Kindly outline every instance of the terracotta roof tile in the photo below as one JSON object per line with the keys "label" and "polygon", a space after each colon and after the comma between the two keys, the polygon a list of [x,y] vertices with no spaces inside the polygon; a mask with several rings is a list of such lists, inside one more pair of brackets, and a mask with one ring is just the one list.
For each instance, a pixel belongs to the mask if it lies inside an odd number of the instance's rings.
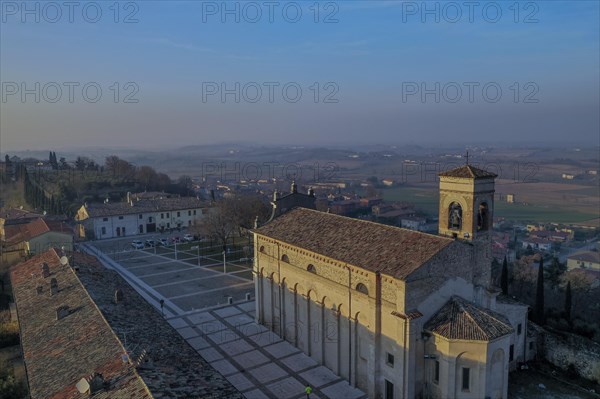
{"label": "terracotta roof tile", "polygon": [[5,226],[5,241],[13,243],[23,241],[29,241],[33,238],[50,231],[63,233],[72,235],[73,231],[61,221],[54,221],[46,220],[42,218],[38,218],[27,223],[9,225]]}
{"label": "terracotta roof tile", "polygon": [[490,341],[508,334],[512,333],[513,329],[506,317],[500,314],[478,306],[471,302],[457,296],[453,296],[425,325],[423,328],[451,340],[465,340]]}
{"label": "terracotta roof tile", "polygon": [[[69,265],[61,265],[59,256],[56,250],[52,249],[19,264],[11,269],[11,278],[21,331],[21,342],[30,390],[32,399],[63,398],[75,399],[89,397],[89,394],[80,394],[75,387],[78,381],[99,372],[110,385],[92,396],[96,398],[140,399],[152,397],[144,383],[130,364],[123,362],[122,356],[126,351]],[[63,306],[68,306],[68,313],[57,321],[57,309]],[[55,278],[58,284],[58,291],[51,296],[51,282]],[[42,274],[42,266],[45,262],[48,266],[50,275],[44,278]]]}
{"label": "terracotta roof tile", "polygon": [[483,170],[467,164],[444,172],[439,173],[438,176],[444,177],[467,178],[472,178],[476,179],[481,178],[494,178],[498,176],[494,173]]}
{"label": "terracotta roof tile", "polygon": [[372,271],[380,272],[398,278],[403,279],[439,252],[452,243],[452,239],[376,223],[303,208],[295,208],[254,231],[256,234],[266,236],[322,255],[327,257]]}
{"label": "terracotta roof tile", "polygon": [[579,261],[591,262],[596,263],[600,263],[600,252],[590,251],[586,251],[584,252],[580,252],[569,256],[568,259]]}

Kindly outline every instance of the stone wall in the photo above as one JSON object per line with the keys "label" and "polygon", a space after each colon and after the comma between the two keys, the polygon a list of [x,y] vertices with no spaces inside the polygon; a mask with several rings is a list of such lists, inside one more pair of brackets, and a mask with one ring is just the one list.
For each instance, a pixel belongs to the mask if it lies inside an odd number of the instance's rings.
{"label": "stone wall", "polygon": [[578,374],[584,378],[600,383],[600,344],[585,338],[573,334],[546,329],[544,329],[538,337],[538,353],[555,366],[565,370],[572,364]]}

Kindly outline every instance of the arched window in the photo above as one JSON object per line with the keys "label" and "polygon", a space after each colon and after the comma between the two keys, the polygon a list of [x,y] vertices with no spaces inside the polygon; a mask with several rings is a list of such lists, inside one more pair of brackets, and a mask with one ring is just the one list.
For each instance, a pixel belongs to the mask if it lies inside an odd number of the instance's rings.
{"label": "arched window", "polygon": [[259,251],[263,253],[265,252],[265,247],[264,246],[260,246]]}
{"label": "arched window", "polygon": [[456,202],[452,202],[449,207],[448,218],[448,228],[455,230],[461,230],[462,226],[462,208],[460,204]]}
{"label": "arched window", "polygon": [[356,290],[364,294],[368,295],[368,288],[362,283],[358,283],[356,287]]}
{"label": "arched window", "polygon": [[314,265],[310,264],[307,266],[307,270],[308,272],[316,274],[316,269]]}
{"label": "arched window", "polygon": [[477,220],[477,229],[481,231],[484,231],[489,229],[489,211],[488,206],[486,202],[482,202],[479,206]]}
{"label": "arched window", "polygon": [[281,260],[284,262],[289,263],[289,259],[287,255],[285,253],[283,256],[282,254]]}

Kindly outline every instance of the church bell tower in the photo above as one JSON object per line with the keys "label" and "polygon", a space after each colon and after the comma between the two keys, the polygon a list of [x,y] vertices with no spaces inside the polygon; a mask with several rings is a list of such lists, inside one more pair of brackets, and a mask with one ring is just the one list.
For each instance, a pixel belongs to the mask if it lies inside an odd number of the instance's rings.
{"label": "church bell tower", "polygon": [[488,232],[492,229],[494,205],[495,180],[496,174],[469,165],[468,161],[465,165],[439,174],[440,180],[439,223],[438,234],[466,241],[472,241],[481,238],[489,238]]}

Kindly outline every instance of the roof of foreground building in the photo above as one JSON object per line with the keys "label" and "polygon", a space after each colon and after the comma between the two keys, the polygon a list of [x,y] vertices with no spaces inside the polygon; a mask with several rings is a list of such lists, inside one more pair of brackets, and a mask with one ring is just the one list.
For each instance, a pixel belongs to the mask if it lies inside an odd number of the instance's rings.
{"label": "roof of foreground building", "polygon": [[83,378],[90,382],[93,375],[101,374],[101,385],[92,397],[97,398],[141,399],[152,397],[147,387],[127,358],[125,349],[69,265],[62,265],[57,250],[51,249],[11,268],[11,278],[21,331],[21,341],[31,397],[35,399],[81,398],[90,397],[90,393],[80,393],[76,385]]}

